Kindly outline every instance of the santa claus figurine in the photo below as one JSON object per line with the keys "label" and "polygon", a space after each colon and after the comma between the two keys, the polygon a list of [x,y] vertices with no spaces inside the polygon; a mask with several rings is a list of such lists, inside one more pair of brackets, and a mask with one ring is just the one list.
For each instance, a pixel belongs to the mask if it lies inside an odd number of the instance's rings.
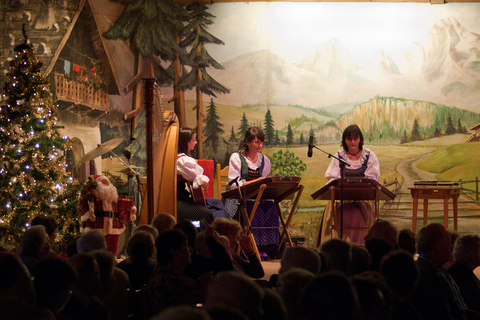
{"label": "santa claus figurine", "polygon": [[[99,230],[106,238],[107,249],[116,255],[118,247],[118,236],[126,229],[121,220],[132,221],[136,220],[136,208],[130,200],[131,205],[126,208],[122,205],[120,216],[118,206],[119,202],[118,193],[116,188],[106,176],[101,176],[95,175],[88,177],[87,181],[83,186],[79,200],[79,205],[78,212],[81,222],[80,232],[82,233],[94,230]],[[127,214],[124,213],[127,208]]]}

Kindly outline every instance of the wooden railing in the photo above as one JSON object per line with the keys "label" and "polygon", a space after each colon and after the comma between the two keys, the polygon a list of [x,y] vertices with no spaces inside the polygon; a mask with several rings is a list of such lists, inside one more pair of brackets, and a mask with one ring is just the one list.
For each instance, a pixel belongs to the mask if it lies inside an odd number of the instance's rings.
{"label": "wooden railing", "polygon": [[[462,188],[462,193],[463,193],[470,197],[473,193],[476,202],[478,203],[479,201],[479,180],[477,175],[474,180],[463,181],[461,178],[459,181],[460,185]],[[475,183],[475,190],[471,189],[464,188],[463,185],[463,184],[467,184],[465,183]]]}
{"label": "wooden railing", "polygon": [[56,100],[66,100],[75,104],[79,104],[87,106],[93,109],[108,111],[109,109],[109,98],[108,94],[105,90],[91,86],[82,81],[66,79],[64,75],[59,73],[54,74]]}
{"label": "wooden railing", "polygon": [[[383,185],[384,187],[390,190],[390,191],[395,193],[395,192],[399,190],[401,186],[399,182],[398,181],[397,177],[395,177],[394,181],[388,182],[388,184],[384,178]],[[388,188],[391,186],[395,186],[395,188],[393,189]]]}

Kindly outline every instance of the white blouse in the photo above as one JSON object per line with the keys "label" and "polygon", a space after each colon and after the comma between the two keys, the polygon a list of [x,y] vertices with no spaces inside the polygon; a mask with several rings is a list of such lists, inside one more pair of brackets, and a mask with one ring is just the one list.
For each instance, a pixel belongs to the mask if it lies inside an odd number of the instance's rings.
{"label": "white blouse", "polygon": [[203,185],[204,183],[208,183],[210,180],[207,176],[203,175],[204,170],[201,166],[197,164],[197,161],[193,158],[189,156],[184,153],[179,153],[177,156],[177,174],[183,175],[181,176],[188,181],[193,181],[193,187],[196,188]]}
{"label": "white blouse", "polygon": [[[352,160],[348,158],[347,153],[344,149],[339,150],[335,156],[338,157],[338,153],[349,165],[348,169],[357,169],[361,167],[365,160],[368,154],[369,156],[367,166],[365,173],[365,178],[374,180],[378,181],[380,174],[380,167],[378,159],[375,153],[367,148],[363,147],[362,152],[360,158],[356,160]],[[339,161],[333,157],[326,172],[324,177],[328,179],[328,183],[334,180],[340,179],[341,175]]]}
{"label": "white blouse", "polygon": [[[244,184],[245,180],[241,178],[241,160],[237,151],[231,155],[229,162],[229,168],[228,177],[229,181],[230,181],[238,177],[240,177],[238,181],[240,186]],[[260,167],[262,162],[262,157],[264,160],[264,166],[261,175],[262,178],[267,176],[269,174],[271,165],[269,158],[265,156],[261,153],[258,153],[257,160],[255,163],[251,162],[247,157],[243,157],[247,163],[249,168],[255,170]]]}

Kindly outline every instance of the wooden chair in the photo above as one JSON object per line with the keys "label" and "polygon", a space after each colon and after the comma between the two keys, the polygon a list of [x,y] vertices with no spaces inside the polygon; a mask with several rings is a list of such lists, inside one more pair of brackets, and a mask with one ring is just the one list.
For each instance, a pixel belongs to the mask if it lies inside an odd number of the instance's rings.
{"label": "wooden chair", "polygon": [[223,188],[221,187],[226,187],[226,186],[228,182],[228,176],[229,166],[224,167],[226,168],[221,169],[221,166],[218,162],[216,166],[217,182],[217,199],[221,199],[221,193],[226,190]]}

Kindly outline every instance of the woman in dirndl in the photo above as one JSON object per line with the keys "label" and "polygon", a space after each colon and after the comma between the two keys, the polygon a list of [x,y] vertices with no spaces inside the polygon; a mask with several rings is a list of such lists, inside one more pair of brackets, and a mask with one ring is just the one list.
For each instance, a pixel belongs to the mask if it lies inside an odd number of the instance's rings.
{"label": "woman in dirndl", "polygon": [[[349,165],[345,167],[345,178],[358,177],[378,181],[380,174],[380,167],[378,159],[375,153],[369,149],[363,146],[364,142],[364,138],[361,130],[357,125],[353,124],[347,127],[343,132],[341,146],[344,148],[337,152],[336,157],[345,161]],[[343,206],[343,238],[350,242],[364,245],[364,238],[375,219],[375,206],[374,201],[344,201]],[[320,241],[321,243],[333,237],[340,238],[340,202],[336,200],[335,209],[335,229],[332,236],[332,222],[333,216],[331,210],[331,201],[326,205],[321,224]],[[329,184],[334,180],[341,179],[341,168],[340,161],[333,157],[325,174]]]}

